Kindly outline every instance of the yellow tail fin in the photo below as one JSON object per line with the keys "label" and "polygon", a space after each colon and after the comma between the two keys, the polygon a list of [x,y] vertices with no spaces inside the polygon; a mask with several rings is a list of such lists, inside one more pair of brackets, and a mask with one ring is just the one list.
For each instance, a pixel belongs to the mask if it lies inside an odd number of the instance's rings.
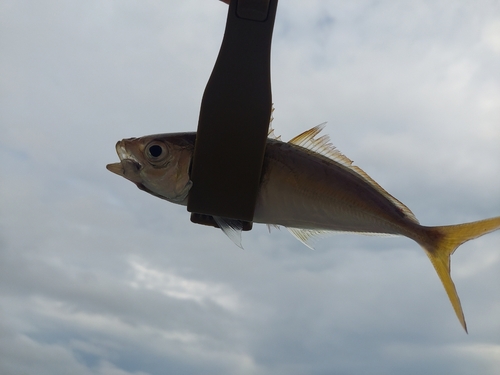
{"label": "yellow tail fin", "polygon": [[421,242],[421,245],[430,259],[438,275],[441,280],[455,312],[466,333],[467,331],[466,323],[460,301],[450,274],[450,257],[456,249],[458,247],[465,242],[496,230],[500,228],[500,217],[493,218],[464,224],[445,226],[431,227],[427,227],[428,237],[426,241]]}

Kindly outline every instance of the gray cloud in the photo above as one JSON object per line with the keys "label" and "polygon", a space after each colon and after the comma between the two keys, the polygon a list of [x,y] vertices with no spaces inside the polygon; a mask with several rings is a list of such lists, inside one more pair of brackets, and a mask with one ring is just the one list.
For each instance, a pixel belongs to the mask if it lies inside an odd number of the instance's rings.
{"label": "gray cloud", "polygon": [[[0,165],[0,373],[5,374],[233,374],[401,374],[497,374],[500,368],[499,277],[498,232],[466,244],[453,256],[452,269],[470,328],[467,336],[461,330],[431,265],[417,245],[404,238],[339,235],[319,240],[315,252],[307,249],[283,230],[270,233],[262,225],[243,235],[244,252],[234,246],[220,231],[191,224],[186,209],[156,199],[106,171],[104,165],[117,160],[113,145],[124,136],[195,130],[202,91],[216,58],[224,27],[226,7],[218,0],[177,2],[131,2],[3,1],[0,14],[1,116]],[[276,106],[274,128],[287,139],[325,120],[333,143],[390,192],[407,204],[424,224],[435,225],[475,220],[500,214],[500,142],[499,9],[495,2],[467,5],[444,1],[433,3],[281,1],[273,44],[273,97]]]}

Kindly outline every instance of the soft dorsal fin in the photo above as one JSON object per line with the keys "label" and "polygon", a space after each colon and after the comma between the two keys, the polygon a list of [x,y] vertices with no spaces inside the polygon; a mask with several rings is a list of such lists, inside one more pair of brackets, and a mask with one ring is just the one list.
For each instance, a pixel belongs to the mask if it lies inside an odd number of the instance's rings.
{"label": "soft dorsal fin", "polygon": [[314,138],[324,129],[326,123],[322,123],[306,131],[291,139],[289,143],[302,147],[310,151],[323,156],[333,161],[346,167],[363,179],[399,208],[408,218],[418,224],[418,221],[410,209],[386,191],[360,168],[353,165],[353,161],[348,158],[332,145],[328,135],[324,135],[318,138]]}

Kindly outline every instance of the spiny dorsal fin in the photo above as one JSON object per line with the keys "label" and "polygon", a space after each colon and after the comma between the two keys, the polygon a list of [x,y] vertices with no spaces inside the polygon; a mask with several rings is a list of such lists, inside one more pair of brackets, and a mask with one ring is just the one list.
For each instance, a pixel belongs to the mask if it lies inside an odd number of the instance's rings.
{"label": "spiny dorsal fin", "polygon": [[324,129],[326,123],[322,123],[300,134],[289,141],[289,143],[302,147],[317,154],[321,155],[348,168],[376,189],[394,204],[411,220],[418,223],[418,221],[410,209],[386,191],[360,168],[353,165],[353,161],[345,156],[330,143],[330,139],[328,135],[324,135],[318,138],[314,138]]}
{"label": "spiny dorsal fin", "polygon": [[272,126],[272,123],[274,119],[273,114],[274,110],[274,106],[272,109],[270,121],[269,126],[268,134],[268,138],[276,140],[281,141],[281,136],[276,136],[274,132],[274,130]]}

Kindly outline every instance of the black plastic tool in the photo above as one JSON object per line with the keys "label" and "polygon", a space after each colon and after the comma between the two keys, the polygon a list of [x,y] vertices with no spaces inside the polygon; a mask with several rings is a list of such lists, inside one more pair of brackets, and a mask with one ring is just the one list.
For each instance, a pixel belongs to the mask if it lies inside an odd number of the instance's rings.
{"label": "black plastic tool", "polygon": [[242,221],[244,230],[251,229],[256,200],[258,191],[272,105],[270,71],[270,55],[272,34],[278,0],[231,0],[229,7],[225,33],[218,57],[203,96],[201,107],[191,174],[193,185],[189,193],[188,210],[192,213],[191,220],[196,223],[217,226],[212,216],[218,216]]}

